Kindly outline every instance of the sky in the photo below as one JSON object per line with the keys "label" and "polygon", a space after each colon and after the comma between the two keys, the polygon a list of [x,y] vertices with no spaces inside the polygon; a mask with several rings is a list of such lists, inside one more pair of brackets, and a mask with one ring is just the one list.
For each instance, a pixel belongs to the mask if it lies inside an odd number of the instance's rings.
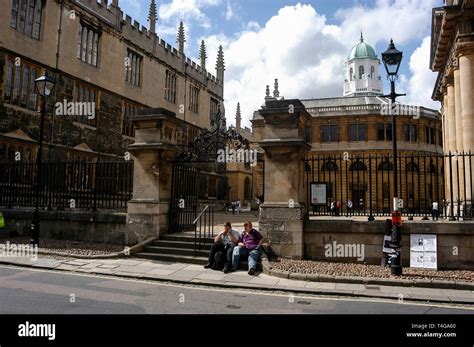
{"label": "sky", "polygon": [[[207,70],[215,75],[215,68],[218,46],[223,45],[226,67],[224,92],[226,116],[229,124],[235,124],[235,113],[237,102],[241,104],[243,125],[250,127],[253,114],[264,102],[266,84],[273,91],[274,79],[278,78],[280,94],[287,99],[299,99],[337,97],[342,96],[344,77],[344,61],[353,46],[358,43],[361,31],[366,42],[372,45],[380,58],[392,37],[397,48],[405,53],[396,92],[408,94],[399,100],[403,103],[439,109],[441,104],[430,99],[437,75],[429,69],[431,22],[432,7],[442,6],[442,0],[308,0],[304,1],[276,0],[156,0],[158,14],[157,35],[175,47],[178,23],[183,20],[186,31],[185,54],[198,63],[200,41],[205,40],[207,51]],[[150,0],[120,0],[121,10],[148,28],[148,16]],[[382,65],[381,72],[387,94],[389,88]]]}

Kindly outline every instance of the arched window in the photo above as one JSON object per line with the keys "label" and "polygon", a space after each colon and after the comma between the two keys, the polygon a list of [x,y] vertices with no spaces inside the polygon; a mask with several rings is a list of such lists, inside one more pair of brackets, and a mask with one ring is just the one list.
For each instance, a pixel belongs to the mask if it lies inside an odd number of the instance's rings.
{"label": "arched window", "polygon": [[322,167],[322,171],[336,172],[338,171],[338,167],[336,163],[332,162],[328,161],[330,162],[326,162]]}
{"label": "arched window", "polygon": [[354,73],[353,68],[350,68],[350,81],[353,81],[353,77]]}
{"label": "arched window", "polygon": [[349,170],[352,171],[367,171],[367,166],[361,161],[356,161],[351,165]]}
{"label": "arched window", "polygon": [[378,170],[381,171],[393,171],[393,164],[387,160],[378,165]]}
{"label": "arched window", "polygon": [[375,75],[375,68],[373,65],[371,68],[371,74],[370,78],[373,79]]}
{"label": "arched window", "polygon": [[244,181],[244,199],[249,201],[250,199],[251,201],[251,183],[249,178],[247,176]]}
{"label": "arched window", "polygon": [[362,79],[365,72],[364,66],[360,66],[359,69],[359,79]]}

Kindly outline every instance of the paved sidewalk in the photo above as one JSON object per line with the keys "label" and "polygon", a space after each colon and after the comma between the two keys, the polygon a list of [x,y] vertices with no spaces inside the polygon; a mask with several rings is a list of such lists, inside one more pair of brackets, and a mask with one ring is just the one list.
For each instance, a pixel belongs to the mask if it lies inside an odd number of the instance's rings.
{"label": "paved sidewalk", "polygon": [[249,276],[244,270],[229,274],[204,268],[199,265],[195,265],[145,260],[135,258],[105,259],[84,259],[39,257],[37,261],[33,261],[27,258],[0,258],[0,264],[4,264],[62,271],[70,271],[80,273],[108,275],[115,276],[189,284],[214,286],[234,288],[244,288],[309,294],[372,297],[396,299],[400,301],[407,300],[439,302],[474,305],[474,291],[464,290],[440,289],[372,285],[341,283],[315,282],[301,281],[275,277],[263,274],[256,276]]}

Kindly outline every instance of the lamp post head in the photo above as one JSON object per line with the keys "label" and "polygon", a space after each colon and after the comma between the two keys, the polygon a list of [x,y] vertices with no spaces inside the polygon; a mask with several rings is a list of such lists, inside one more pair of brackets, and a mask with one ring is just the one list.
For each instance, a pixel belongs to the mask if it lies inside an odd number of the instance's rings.
{"label": "lamp post head", "polygon": [[392,39],[387,50],[382,55],[382,59],[388,75],[389,79],[393,81],[397,78],[399,69],[403,58],[403,52],[397,50]]}
{"label": "lamp post head", "polygon": [[38,94],[42,97],[49,97],[52,93],[54,89],[56,82],[56,80],[50,77],[46,71],[43,76],[42,76],[35,80],[35,83]]}

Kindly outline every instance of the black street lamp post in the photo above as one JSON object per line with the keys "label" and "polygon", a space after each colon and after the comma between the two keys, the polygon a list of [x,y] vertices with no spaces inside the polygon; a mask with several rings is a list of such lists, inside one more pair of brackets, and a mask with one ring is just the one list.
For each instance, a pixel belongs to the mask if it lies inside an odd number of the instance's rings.
{"label": "black street lamp post", "polygon": [[398,77],[398,73],[403,56],[402,52],[397,50],[392,39],[388,48],[382,55],[382,59],[386,69],[391,85],[391,93],[384,97],[389,97],[391,101],[392,127],[393,164],[393,190],[394,194],[393,201],[392,226],[391,243],[390,243],[393,250],[390,255],[390,265],[392,274],[398,276],[402,276],[401,251],[401,214],[399,211],[398,186],[398,167],[397,144],[396,132],[397,128],[396,123],[396,115],[393,108],[395,106],[396,98],[400,96],[405,96],[405,94],[397,94],[395,90],[395,82]]}
{"label": "black street lamp post", "polygon": [[33,220],[30,228],[31,230],[31,244],[38,246],[39,244],[40,227],[39,204],[39,197],[42,184],[42,155],[43,143],[44,125],[44,121],[46,110],[46,100],[51,94],[55,86],[56,81],[53,78],[49,77],[46,70],[44,75],[35,80],[36,89],[41,98],[41,110],[39,142],[37,157],[37,174],[35,194],[35,208],[33,216]]}

